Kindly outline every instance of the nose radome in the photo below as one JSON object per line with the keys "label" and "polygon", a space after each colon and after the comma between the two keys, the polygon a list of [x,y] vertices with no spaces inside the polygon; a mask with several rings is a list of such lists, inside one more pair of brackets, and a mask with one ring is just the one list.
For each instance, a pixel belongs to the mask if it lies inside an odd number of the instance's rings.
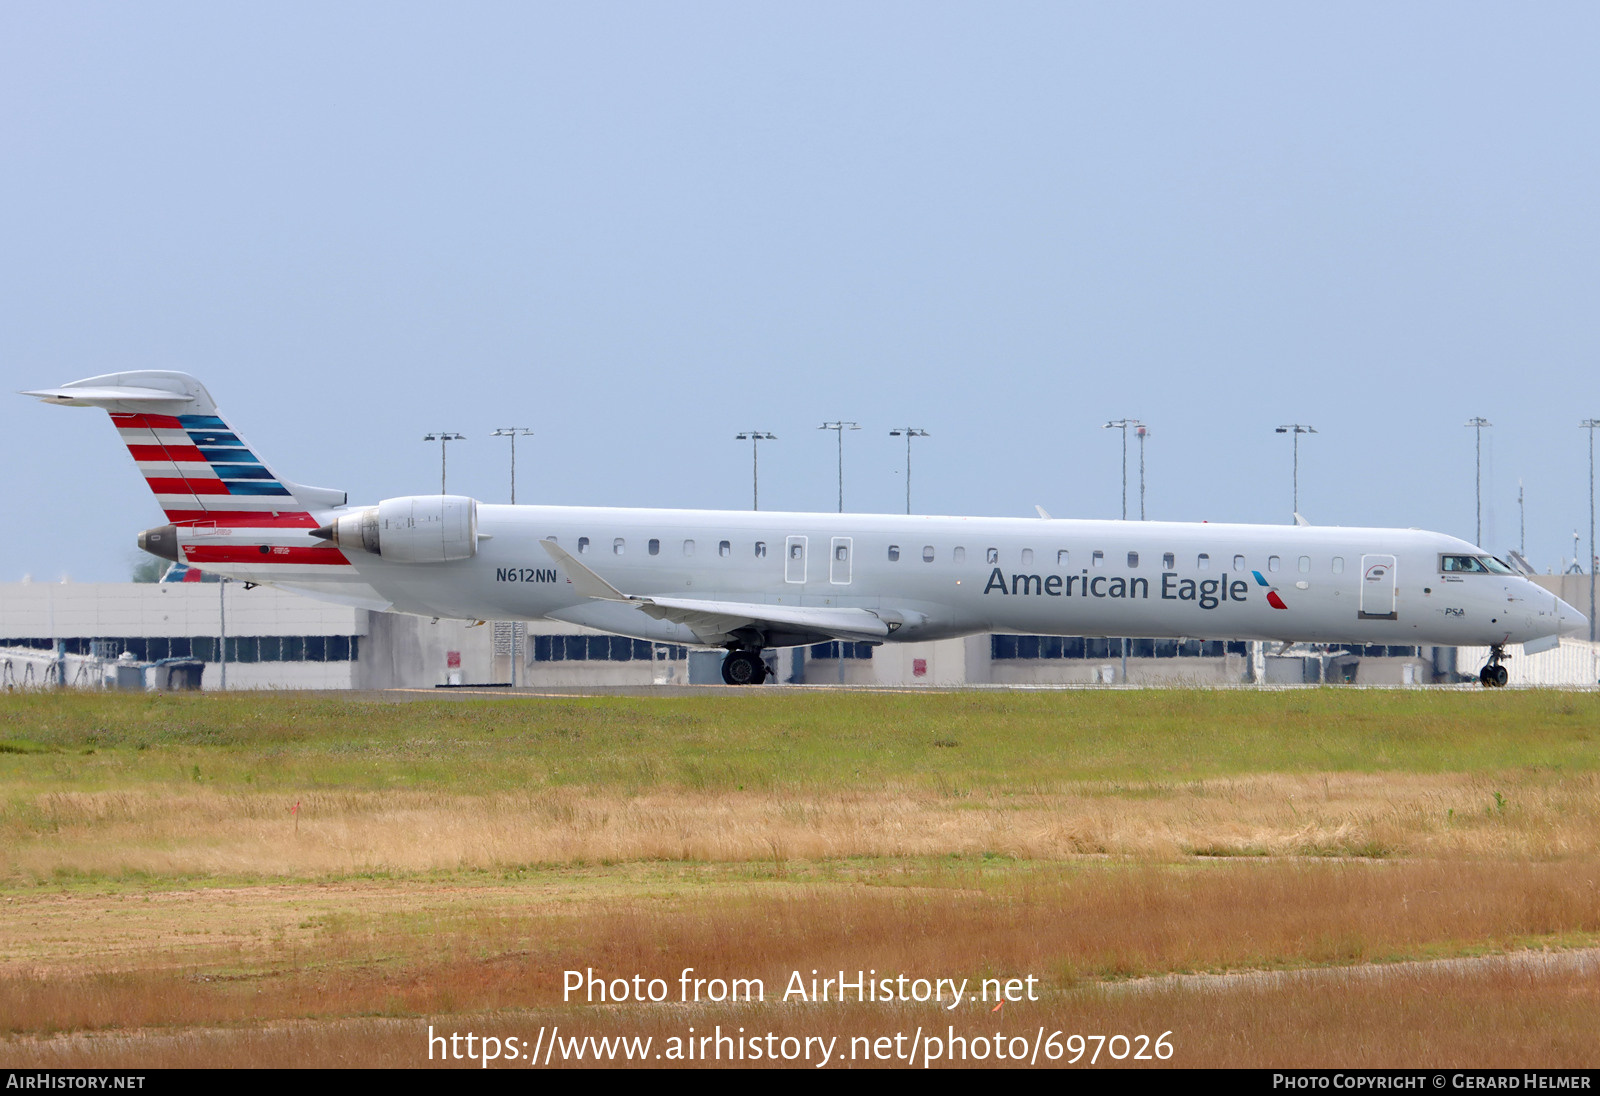
{"label": "nose radome", "polygon": [[1569,604],[1558,598],[1557,602],[1559,629],[1560,635],[1587,635],[1589,627],[1589,620],[1585,615]]}

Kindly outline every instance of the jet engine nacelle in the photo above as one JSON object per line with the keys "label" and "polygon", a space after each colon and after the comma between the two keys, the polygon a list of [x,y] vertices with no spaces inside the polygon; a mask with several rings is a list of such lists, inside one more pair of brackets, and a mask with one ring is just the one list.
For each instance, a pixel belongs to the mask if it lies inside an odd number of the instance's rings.
{"label": "jet engine nacelle", "polygon": [[344,515],[313,533],[345,550],[362,550],[395,562],[419,563],[442,562],[471,558],[477,553],[477,501],[465,496],[429,495],[401,497],[382,501],[377,506]]}

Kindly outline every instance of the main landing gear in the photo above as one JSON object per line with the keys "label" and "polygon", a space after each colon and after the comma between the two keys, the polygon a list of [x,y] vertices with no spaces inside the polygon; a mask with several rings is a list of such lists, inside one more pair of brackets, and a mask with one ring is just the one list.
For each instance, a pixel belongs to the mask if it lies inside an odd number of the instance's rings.
{"label": "main landing gear", "polygon": [[769,675],[769,671],[758,650],[731,650],[723,661],[721,670],[723,679],[728,685],[748,685],[761,684]]}
{"label": "main landing gear", "polygon": [[1479,672],[1479,683],[1486,687],[1502,687],[1507,684],[1509,677],[1508,669],[1502,664],[1505,657],[1503,645],[1498,644],[1491,647],[1489,661]]}

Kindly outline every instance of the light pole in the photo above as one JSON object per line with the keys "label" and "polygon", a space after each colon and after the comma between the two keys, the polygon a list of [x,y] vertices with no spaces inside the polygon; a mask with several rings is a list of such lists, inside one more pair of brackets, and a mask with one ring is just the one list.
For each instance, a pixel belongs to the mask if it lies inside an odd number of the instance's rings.
{"label": "light pole", "polygon": [[892,429],[888,434],[892,437],[898,437],[903,435],[906,439],[906,514],[911,514],[911,443],[913,437],[927,437],[931,435],[924,429],[909,427]]}
{"label": "light pole", "polygon": [[446,494],[446,449],[448,442],[453,441],[465,440],[465,435],[453,432],[437,432],[426,434],[423,439],[426,442],[438,441],[441,445],[441,495]]}
{"label": "light pole", "polygon": [[845,429],[856,430],[861,429],[858,423],[841,420],[839,421],[826,422],[819,427],[820,429],[837,431],[838,437],[839,498],[838,506],[839,512],[843,513],[842,462],[842,435]]}
{"label": "light pole", "polygon": [[1139,442],[1139,450],[1140,460],[1139,475],[1140,521],[1146,520],[1145,499],[1145,442],[1149,432],[1148,427],[1142,423],[1137,427],[1135,432]]}
{"label": "light pole", "polygon": [[1481,547],[1482,541],[1481,502],[1481,432],[1483,428],[1493,426],[1488,420],[1480,416],[1476,416],[1466,422],[1464,426],[1475,429],[1476,443],[1476,534],[1474,543]]}
{"label": "light pole", "polygon": [[1519,490],[1518,494],[1519,516],[1519,554],[1526,557],[1525,535],[1525,505],[1523,480],[1519,477]]}
{"label": "light pole", "polygon": [[515,443],[518,436],[532,436],[533,430],[526,428],[511,427],[497,429],[491,433],[491,437],[509,437],[511,441],[511,461],[510,465],[511,479],[511,504],[516,505],[515,486],[516,467],[515,462]]}
{"label": "light pole", "polygon": [[778,435],[768,432],[752,430],[736,434],[736,440],[750,440],[752,444],[753,510],[759,510],[758,477],[758,445],[760,440],[776,440]]}
{"label": "light pole", "polygon": [[227,660],[226,643],[227,639],[226,624],[225,595],[227,585],[231,580],[226,577],[222,577],[219,582],[219,645],[218,656],[220,672],[220,691],[227,691]]}
{"label": "light pole", "polygon": [[[533,436],[533,431],[528,428],[511,427],[495,429],[490,437],[508,437],[510,441],[510,502],[513,507],[516,503],[515,487],[516,477],[515,443],[518,436]],[[510,622],[510,637],[509,641],[510,653],[511,685],[514,689],[517,685],[519,649],[518,640],[518,622],[514,620]],[[442,475],[442,494],[443,492],[443,473]]]}
{"label": "light pole", "polygon": [[1127,520],[1127,432],[1130,427],[1139,427],[1143,424],[1137,419],[1124,418],[1119,420],[1109,421],[1103,425],[1103,429],[1121,429],[1122,436],[1122,520]]}
{"label": "light pole", "polygon": [[1313,434],[1318,432],[1311,426],[1299,423],[1282,425],[1276,428],[1274,432],[1282,434],[1289,433],[1293,435],[1293,508],[1292,513],[1298,515],[1298,437],[1302,434]]}
{"label": "light pole", "polygon": [[1590,609],[1589,615],[1590,633],[1589,639],[1592,644],[1596,638],[1596,596],[1595,485],[1594,432],[1600,425],[1600,419],[1590,418],[1581,422],[1580,427],[1589,430],[1590,502]]}

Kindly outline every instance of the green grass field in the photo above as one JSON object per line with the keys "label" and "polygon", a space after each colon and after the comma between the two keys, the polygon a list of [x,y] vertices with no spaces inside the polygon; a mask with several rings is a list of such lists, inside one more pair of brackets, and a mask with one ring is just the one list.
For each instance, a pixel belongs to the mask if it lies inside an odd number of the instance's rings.
{"label": "green grass field", "polygon": [[[1329,690],[980,693],[750,692],[688,696],[415,700],[323,694],[144,695],[9,694],[0,701],[0,1050],[15,1065],[350,1064],[427,1065],[426,1025],[630,1034],[679,1030],[685,1007],[596,1005],[562,1000],[565,969],[676,979],[684,967],[781,986],[794,971],[871,969],[943,977],[1036,977],[1041,1000],[1004,1006],[1005,1023],[1080,1032],[1136,1022],[1173,1031],[1174,1065],[1559,1065],[1591,1062],[1596,978],[1561,964],[1536,979],[1495,968],[1393,964],[1547,950],[1581,963],[1600,942],[1600,694]],[[773,1001],[700,1007],[696,1021],[842,1035],[949,1021],[935,1005],[794,1006]],[[1303,971],[1304,985],[1240,983],[1225,993],[1141,980],[1191,972]]]}
{"label": "green grass field", "polygon": [[895,694],[853,693],[392,703],[319,694],[11,696],[0,707],[0,779],[17,791],[157,785],[194,777],[220,785],[367,790],[410,788],[463,792],[577,786],[636,794],[658,789],[724,791],[755,788],[937,786],[953,781],[984,790],[1039,790],[1085,781],[1158,782],[1304,772],[1434,773],[1537,769],[1580,774],[1600,767],[1600,695],[1588,693],[1345,692],[1330,690],[1258,694],[1234,691]]}

